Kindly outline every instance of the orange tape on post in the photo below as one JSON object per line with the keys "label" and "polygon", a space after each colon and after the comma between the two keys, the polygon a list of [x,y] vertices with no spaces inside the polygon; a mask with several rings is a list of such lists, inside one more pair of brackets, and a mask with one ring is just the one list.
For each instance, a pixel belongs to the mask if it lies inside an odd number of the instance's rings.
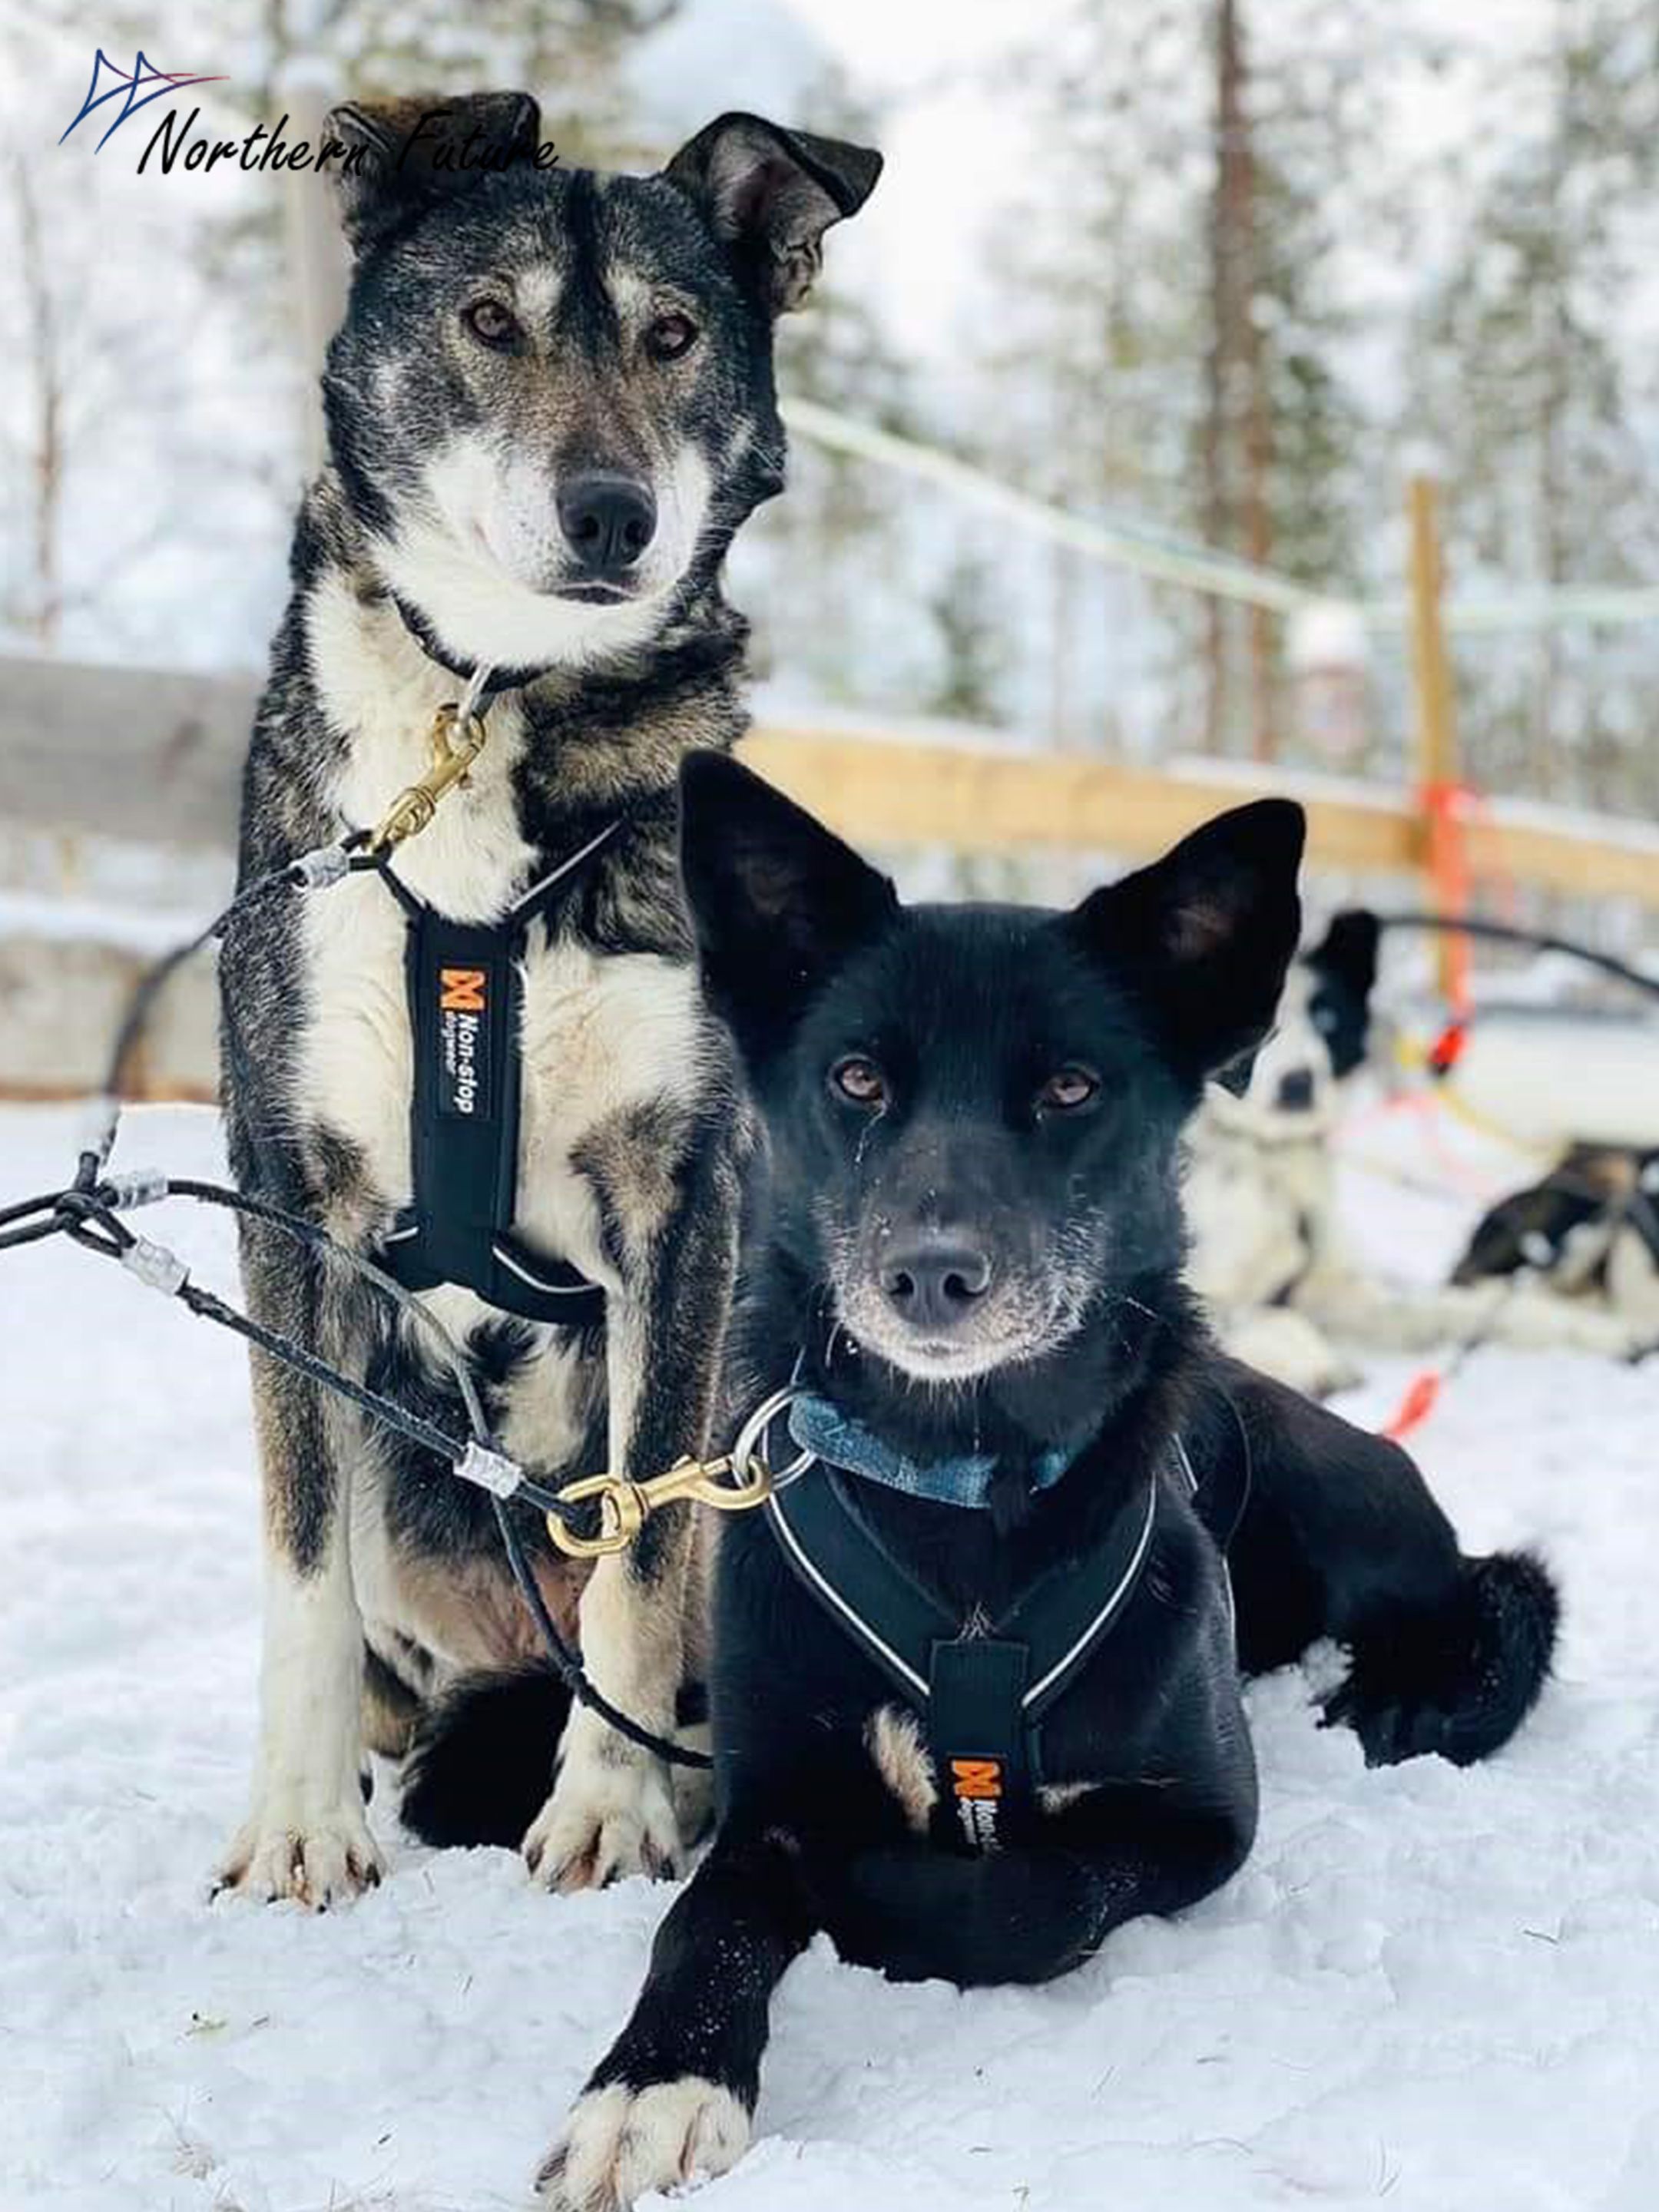
{"label": "orange tape on post", "polygon": [[[1437,909],[1460,919],[1469,912],[1471,883],[1466,832],[1468,819],[1479,805],[1478,795],[1468,786],[1455,781],[1429,783],[1422,788],[1421,804],[1427,827],[1427,866]],[[1453,931],[1443,938],[1440,971],[1444,994],[1458,1017],[1466,1017],[1470,1008],[1470,948],[1467,937]]]}

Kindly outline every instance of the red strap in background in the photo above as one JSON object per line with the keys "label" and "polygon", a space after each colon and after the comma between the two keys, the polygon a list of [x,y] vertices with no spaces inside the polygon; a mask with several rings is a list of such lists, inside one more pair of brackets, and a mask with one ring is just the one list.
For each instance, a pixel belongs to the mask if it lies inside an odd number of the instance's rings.
{"label": "red strap in background", "polygon": [[1378,1432],[1390,1441],[1400,1442],[1420,1427],[1436,1407],[1443,1382],[1440,1372],[1433,1369],[1422,1370],[1411,1381],[1395,1413]]}

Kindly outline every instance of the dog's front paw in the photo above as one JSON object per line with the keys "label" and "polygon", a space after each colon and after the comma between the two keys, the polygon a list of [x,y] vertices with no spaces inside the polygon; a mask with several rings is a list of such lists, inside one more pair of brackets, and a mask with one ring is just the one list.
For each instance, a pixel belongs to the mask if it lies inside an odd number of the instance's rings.
{"label": "dog's front paw", "polygon": [[214,1895],[230,1889],[262,1903],[291,1899],[319,1911],[347,1900],[380,1882],[385,1864],[358,1803],[349,1802],[323,1814],[272,1806],[260,1808],[238,1833],[215,1880]]}
{"label": "dog's front paw", "polygon": [[574,2107],[566,2130],[538,2174],[538,2187],[548,2212],[625,2212],[641,2195],[728,2172],[747,2150],[750,2136],[750,2114],[732,2091],[698,2075],[635,2089],[619,2082],[586,2091]]}
{"label": "dog's front paw", "polygon": [[680,1871],[680,1840],[672,1795],[659,1762],[615,1736],[604,1725],[583,1711],[572,1717],[552,1793],[524,1838],[523,1852],[532,1875],[542,1887],[562,1892],[602,1887],[630,1874],[667,1879]]}

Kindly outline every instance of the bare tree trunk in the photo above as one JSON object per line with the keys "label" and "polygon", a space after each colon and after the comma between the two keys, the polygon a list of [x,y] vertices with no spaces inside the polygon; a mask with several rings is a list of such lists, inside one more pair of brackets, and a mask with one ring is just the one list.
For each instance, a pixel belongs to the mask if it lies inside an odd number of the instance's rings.
{"label": "bare tree trunk", "polygon": [[[1244,429],[1246,482],[1244,549],[1249,560],[1263,567],[1270,564],[1273,552],[1270,486],[1273,456],[1273,423],[1261,331],[1253,313],[1248,316],[1249,399]],[[1274,619],[1268,610],[1257,606],[1249,611],[1253,750],[1257,760],[1271,761],[1277,751],[1276,673]]]}
{"label": "bare tree trunk", "polygon": [[[1273,540],[1269,485],[1273,456],[1273,427],[1264,347],[1255,309],[1257,270],[1256,180],[1247,98],[1249,78],[1240,0],[1218,0],[1215,24],[1216,81],[1216,177],[1210,235],[1212,336],[1204,445],[1206,526],[1211,539],[1262,564],[1271,560]],[[1271,758],[1274,749],[1273,617],[1257,609],[1249,617],[1251,744],[1257,758]],[[1224,609],[1212,601],[1206,617],[1208,701],[1206,731],[1213,746],[1222,739],[1227,677],[1227,624]]]}
{"label": "bare tree trunk", "polygon": [[[1234,417],[1241,455],[1243,550],[1251,561],[1266,565],[1273,550],[1268,483],[1272,464],[1272,425],[1264,344],[1255,307],[1258,266],[1256,176],[1248,101],[1249,74],[1239,0],[1222,0],[1220,23],[1219,106],[1223,142],[1224,204],[1233,276],[1231,283],[1232,328],[1230,347],[1237,363]],[[1266,610],[1253,609],[1249,617],[1251,724],[1254,751],[1258,759],[1271,758],[1274,750],[1273,640],[1271,618]]]}
{"label": "bare tree trunk", "polygon": [[38,592],[26,625],[41,646],[50,650],[57,645],[62,613],[61,528],[65,457],[64,445],[64,392],[54,301],[48,276],[38,207],[23,161],[18,157],[11,166],[18,214],[23,317],[33,369],[33,430],[30,444],[32,562]]}
{"label": "bare tree trunk", "polygon": [[[1540,508],[1544,581],[1552,587],[1566,582],[1567,559],[1563,515],[1565,489],[1564,446],[1568,393],[1561,270],[1553,270],[1549,292],[1538,304],[1547,320],[1541,418],[1540,422],[1538,495]],[[1529,706],[1528,779],[1533,797],[1555,796],[1555,732],[1560,709],[1561,650],[1559,632],[1547,623],[1539,639],[1539,680]]]}
{"label": "bare tree trunk", "polygon": [[[1565,242],[1565,204],[1574,96],[1571,4],[1558,7],[1556,22],[1556,112],[1553,121],[1546,240],[1547,276],[1536,295],[1536,312],[1543,318],[1542,370],[1537,454],[1541,563],[1544,583],[1553,587],[1566,581],[1569,559],[1565,524],[1567,420],[1571,399],[1567,291],[1568,274]],[[1555,734],[1560,707],[1561,653],[1559,635],[1547,623],[1540,636],[1539,681],[1529,704],[1527,777],[1532,796],[1545,798],[1557,795]]]}
{"label": "bare tree trunk", "polygon": [[[1234,321],[1232,305],[1234,254],[1230,228],[1231,191],[1229,120],[1236,90],[1232,72],[1237,56],[1233,0],[1220,0],[1215,34],[1217,74],[1215,185],[1212,198],[1208,234],[1210,331],[1206,362],[1206,402],[1201,444],[1205,534],[1210,544],[1221,548],[1231,541],[1233,510],[1229,477],[1229,335]],[[1205,749],[1213,755],[1226,749],[1227,641],[1226,602],[1207,596],[1205,602]]]}

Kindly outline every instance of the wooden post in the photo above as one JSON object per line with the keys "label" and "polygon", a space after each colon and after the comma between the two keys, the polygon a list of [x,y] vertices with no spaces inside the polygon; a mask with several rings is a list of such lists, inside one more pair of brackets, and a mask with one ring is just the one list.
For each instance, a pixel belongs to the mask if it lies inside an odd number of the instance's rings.
{"label": "wooden post", "polygon": [[[1415,474],[1408,485],[1410,586],[1421,853],[1431,903],[1443,910],[1463,912],[1467,904],[1467,882],[1458,795],[1459,769],[1454,685],[1442,617],[1443,575],[1436,482],[1426,474]],[[1468,940],[1447,932],[1437,939],[1437,971],[1441,988],[1455,1006],[1462,1007],[1467,998]]]}

